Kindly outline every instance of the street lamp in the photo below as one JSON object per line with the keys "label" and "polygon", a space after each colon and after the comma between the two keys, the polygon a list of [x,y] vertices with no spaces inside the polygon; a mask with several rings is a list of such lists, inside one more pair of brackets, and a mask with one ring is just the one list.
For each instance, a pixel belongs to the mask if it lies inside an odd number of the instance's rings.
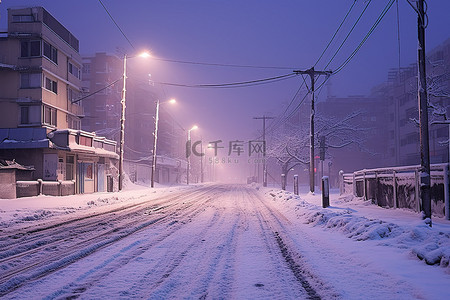
{"label": "street lamp", "polygon": [[[127,80],[126,71],[127,56],[128,55],[124,54],[123,63],[123,85],[121,101],[121,110],[120,129],[120,133],[119,156],[119,179],[118,186],[119,192],[123,187],[123,170],[124,148],[124,134],[125,124],[126,92],[126,78]],[[144,52],[138,55],[139,56],[145,58],[150,57],[150,54],[148,52]],[[134,57],[129,57],[132,58]]]}
{"label": "street lamp", "polygon": [[[210,159],[212,158],[212,162],[211,162],[209,170],[210,170],[210,175],[209,177],[211,182],[214,182],[215,178],[215,169],[216,157],[213,155]],[[210,142],[208,145],[208,149],[212,149],[210,150],[214,151],[213,146]]]}
{"label": "street lamp", "polygon": [[[154,185],[154,175],[156,168],[156,160],[157,156],[156,155],[158,130],[159,118],[159,111],[160,103],[159,98],[156,102],[155,119],[154,132],[153,137],[154,135],[153,148],[152,164],[151,173],[151,186],[153,189]],[[166,103],[170,103],[172,104],[176,103],[176,99],[171,99],[169,100],[162,103],[162,104]]]}
{"label": "street lamp", "polygon": [[[191,146],[191,138],[190,134],[192,130],[195,130],[199,128],[197,127],[199,126],[195,125],[190,129],[188,131],[188,136],[187,134],[188,141],[188,145]],[[188,156],[187,165],[187,185],[189,185],[189,181],[190,165],[190,155]]]}

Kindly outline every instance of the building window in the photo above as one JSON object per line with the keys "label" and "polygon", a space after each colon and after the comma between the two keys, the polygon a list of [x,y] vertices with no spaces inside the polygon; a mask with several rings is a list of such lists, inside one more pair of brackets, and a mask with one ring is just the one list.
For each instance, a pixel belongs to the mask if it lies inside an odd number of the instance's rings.
{"label": "building window", "polygon": [[57,57],[57,49],[48,43],[44,41],[43,42],[43,55],[52,61],[56,64],[58,64]]}
{"label": "building window", "polygon": [[27,106],[23,107],[21,107],[21,116],[20,121],[21,119],[21,124],[27,124],[31,123],[29,121],[29,107]]}
{"label": "building window", "polygon": [[81,136],[80,134],[79,139],[79,145],[88,146],[88,147],[92,147],[92,139],[91,137]]}
{"label": "building window", "polygon": [[68,67],[70,75],[71,74],[76,77],[76,78],[81,79],[81,75],[80,68],[73,64],[69,62]]}
{"label": "building window", "polygon": [[92,180],[93,178],[93,164],[91,163],[86,163],[85,166],[86,166],[85,171],[86,171],[85,175],[85,179],[89,179]]}
{"label": "building window", "polygon": [[33,15],[13,15],[12,17],[12,21],[15,22],[25,23],[26,22],[33,22],[35,21]]}
{"label": "building window", "polygon": [[22,41],[21,44],[21,57],[40,57],[41,55],[41,42],[38,40],[34,40],[36,41]]}
{"label": "building window", "polygon": [[84,65],[83,63],[83,73],[86,74],[90,74],[91,64],[89,64],[85,63]]}
{"label": "building window", "polygon": [[36,88],[41,87],[41,73],[23,73],[20,75],[21,83],[21,88]]}
{"label": "building window", "polygon": [[40,106],[21,106],[20,109],[20,123],[21,125],[34,124],[40,124],[41,115],[40,110]]}
{"label": "building window", "polygon": [[45,77],[45,89],[46,89],[55,93],[56,95],[57,93],[57,82],[47,77]]}
{"label": "building window", "polygon": [[80,97],[80,92],[77,91],[70,88],[68,88],[68,100],[72,103],[74,104],[81,105],[81,101],[74,103],[73,102],[78,100]]}
{"label": "building window", "polygon": [[80,119],[72,116],[68,116],[68,127],[72,129],[79,130],[81,129],[81,123]]}
{"label": "building window", "polygon": [[48,125],[55,126],[57,125],[57,112],[55,108],[47,107],[49,106],[44,106],[44,123]]}

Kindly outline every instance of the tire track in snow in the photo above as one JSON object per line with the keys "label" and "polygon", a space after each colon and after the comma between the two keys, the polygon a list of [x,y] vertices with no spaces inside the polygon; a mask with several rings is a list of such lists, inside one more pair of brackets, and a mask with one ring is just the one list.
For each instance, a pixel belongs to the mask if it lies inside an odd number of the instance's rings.
{"label": "tire track in snow", "polygon": [[332,287],[328,286],[316,276],[310,272],[308,267],[305,264],[300,253],[294,248],[292,240],[289,238],[290,234],[285,225],[290,223],[288,219],[277,210],[269,206],[260,196],[257,191],[247,188],[246,190],[249,196],[254,201],[255,205],[260,207],[259,213],[262,220],[270,229],[272,233],[272,239],[275,239],[278,249],[284,260],[287,266],[306,292],[309,299],[320,299],[323,297],[337,299],[341,297],[333,291]]}
{"label": "tire track in snow", "polygon": [[[0,283],[0,296],[8,293],[18,288],[26,282],[45,276],[79,260],[95,252],[100,249],[112,244],[141,230],[180,212],[176,208],[175,211],[165,216],[157,217],[142,223],[142,220],[132,220],[121,227],[125,230],[116,234],[117,230],[109,231],[93,237],[75,245],[72,245],[49,259],[48,255],[39,261],[30,264],[23,267],[13,269],[11,272],[2,273]],[[190,194],[206,195],[215,187],[195,191]],[[96,221],[86,223],[79,226],[91,226],[89,231],[95,229]],[[140,215],[138,214],[147,208],[141,208],[136,212],[131,213],[131,215]],[[173,201],[180,200],[180,196],[168,197]],[[126,213],[122,219],[126,219],[130,217],[130,213]],[[111,235],[114,234],[111,238],[104,240],[105,236]],[[37,250],[47,251],[40,246]],[[131,225],[135,226],[128,230],[126,228]],[[187,203],[189,207],[195,205],[192,203]],[[112,212],[106,212],[101,215],[105,215]],[[64,243],[61,237],[58,241]],[[70,224],[77,221],[71,220]],[[81,218],[82,221],[87,218]],[[140,225],[136,226],[140,221]]]}
{"label": "tire track in snow", "polygon": [[[128,214],[139,213],[143,209],[159,209],[158,205],[166,202],[179,200],[187,195],[200,193],[196,190],[194,191],[189,191],[185,194],[171,195],[166,195],[156,199],[146,200],[142,202],[124,206],[98,213],[90,213],[84,216],[80,217],[71,218],[65,221],[53,222],[49,225],[45,225],[33,224],[31,228],[27,227],[12,231],[0,233],[0,263],[5,258],[29,250],[43,246],[47,246],[53,242],[57,242],[62,239],[54,239],[49,241],[41,239],[47,236],[55,237],[56,235],[66,233],[68,229],[67,225],[73,225],[72,229],[79,229],[93,225],[97,225],[105,219],[112,221],[116,219],[116,214],[128,211]],[[146,207],[150,201],[154,202],[151,207]],[[119,219],[125,218],[125,215],[120,215]],[[30,243],[25,245],[23,243]]]}

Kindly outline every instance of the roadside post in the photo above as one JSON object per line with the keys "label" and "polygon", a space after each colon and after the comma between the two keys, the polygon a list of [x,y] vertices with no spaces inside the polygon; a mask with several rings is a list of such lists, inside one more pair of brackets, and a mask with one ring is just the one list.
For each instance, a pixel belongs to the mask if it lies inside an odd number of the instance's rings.
{"label": "roadside post", "polygon": [[294,194],[297,195],[299,194],[298,185],[298,175],[294,175]]}
{"label": "roadside post", "polygon": [[325,208],[329,207],[329,180],[328,176],[323,176],[322,179],[322,204],[323,208]]}

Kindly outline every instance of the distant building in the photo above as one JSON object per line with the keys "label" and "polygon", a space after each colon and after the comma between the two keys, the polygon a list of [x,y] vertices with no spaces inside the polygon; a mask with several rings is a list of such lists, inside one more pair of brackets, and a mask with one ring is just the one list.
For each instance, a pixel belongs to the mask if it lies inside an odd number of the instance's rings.
{"label": "distant building", "polygon": [[[389,157],[387,162],[391,165],[411,165],[420,164],[419,127],[417,123],[418,117],[417,74],[417,64],[413,64],[406,68],[390,70],[388,82],[378,87],[377,92],[379,96],[388,99],[388,129],[387,136]],[[439,110],[446,111],[450,94],[450,39],[427,53],[427,78],[429,107],[429,115],[430,159],[431,163],[449,162],[449,147],[448,143],[449,135],[448,125],[433,124],[434,121],[442,121],[445,117],[437,114]],[[447,112],[446,119],[450,118]]]}
{"label": "distant building", "polygon": [[[114,55],[103,53],[96,53],[95,55],[83,57],[83,86],[85,94],[94,94],[83,100],[85,115],[82,121],[82,130],[92,131],[119,142],[120,134],[121,99],[122,91],[123,60]],[[156,103],[158,97],[153,86],[144,81],[137,81],[144,75],[137,75],[130,64],[127,70],[126,112],[125,119],[125,141],[124,152],[125,170],[133,182],[138,181],[148,182],[150,178],[150,168],[152,161],[154,122]],[[168,112],[171,108],[162,103],[159,115],[159,121],[157,159],[157,166],[155,174],[155,181],[161,183],[169,183],[180,182],[182,174],[186,168],[184,162],[184,132]],[[160,99],[161,103],[169,99]]]}
{"label": "distant building", "polygon": [[118,158],[115,142],[81,130],[81,119],[84,115],[81,103],[76,101],[81,97],[81,79],[82,61],[79,51],[79,40],[42,7],[8,9],[8,35],[0,37],[0,158],[16,161],[21,164],[34,167],[34,179],[41,179],[49,181],[74,181],[74,189],[78,194],[106,190],[107,176],[114,177],[118,174],[114,165]]}
{"label": "distant building", "polygon": [[[336,122],[343,120],[350,115],[356,113],[355,117],[350,119],[348,123],[353,130],[347,130],[340,133],[350,136],[349,140],[356,141],[341,148],[334,148],[330,147],[336,142],[326,140],[327,157],[330,163],[330,174],[338,174],[341,169],[348,173],[359,169],[380,167],[385,164],[387,142],[385,138],[387,115],[386,117],[387,104],[386,99],[374,97],[360,96],[351,96],[347,97],[328,97],[325,101],[317,103],[317,113]],[[319,152],[319,149],[315,151]]]}
{"label": "distant building", "polygon": [[[418,115],[417,76],[417,64],[412,64],[408,67],[391,70],[388,75],[388,81],[373,88],[370,96],[337,97],[330,97],[325,101],[317,104],[317,113],[340,118],[351,112],[358,111],[362,112],[358,118],[354,120],[354,125],[367,129],[366,138],[363,150],[354,145],[340,149],[328,149],[331,156],[332,166],[332,173],[336,173],[341,169],[348,172],[366,168],[376,168],[380,167],[414,165],[420,164],[420,153]],[[429,108],[429,117],[430,159],[431,163],[441,163],[449,161],[449,125],[434,124],[434,122],[450,118],[446,108],[450,93],[450,39],[427,53],[427,77]]]}
{"label": "distant building", "polygon": [[[86,131],[95,132],[108,138],[119,142],[121,106],[120,104],[122,88],[123,62],[117,56],[104,53],[97,53],[93,56],[81,58],[83,62],[82,71],[82,83],[84,94],[94,94],[81,103],[85,114],[81,124],[81,128]],[[110,84],[117,81],[117,83],[112,85]]]}

